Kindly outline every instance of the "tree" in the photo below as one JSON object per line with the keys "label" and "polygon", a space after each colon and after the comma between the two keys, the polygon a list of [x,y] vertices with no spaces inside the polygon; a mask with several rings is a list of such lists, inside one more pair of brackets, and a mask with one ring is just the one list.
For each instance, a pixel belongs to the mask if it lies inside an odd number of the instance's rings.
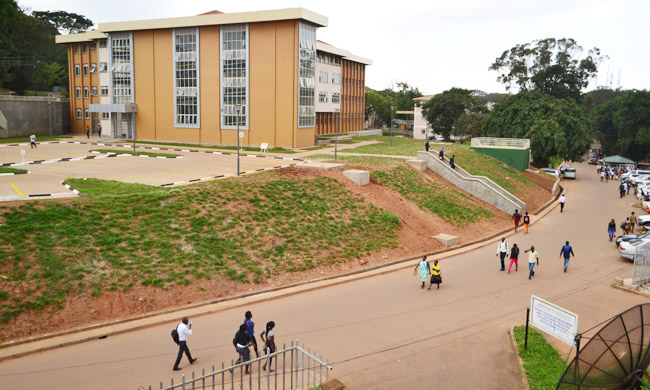
{"label": "tree", "polygon": [[92,27],[94,23],[90,20],[83,16],[75,13],[70,13],[63,11],[33,11],[32,16],[55,27],[60,34],[72,34],[86,31]]}
{"label": "tree", "polygon": [[394,104],[390,98],[388,98],[379,92],[372,90],[367,90],[365,96],[365,111],[366,119],[370,113],[376,113],[384,124],[390,123],[390,106]]}
{"label": "tree", "polygon": [[55,85],[59,85],[66,77],[66,71],[62,66],[55,62],[51,62],[40,65],[37,70],[37,77],[36,75],[37,84],[41,90],[47,90],[49,91],[51,87]]}
{"label": "tree", "polygon": [[459,136],[478,137],[482,136],[483,132],[483,128],[486,117],[483,113],[469,112],[464,112],[455,122],[453,126],[452,134]]}
{"label": "tree", "polygon": [[553,38],[547,38],[523,44],[519,44],[512,48],[503,52],[501,56],[496,59],[489,69],[499,73],[497,80],[505,85],[508,91],[515,85],[520,91],[536,90],[556,97],[576,99],[592,78],[596,76],[598,65],[607,56],[601,56],[599,49],[594,47],[587,52],[587,57],[579,59],[584,50],[574,39],[564,38],[557,40]]}
{"label": "tree", "polygon": [[584,94],[582,104],[586,112],[590,115],[594,114],[597,107],[602,105],[619,96],[621,96],[628,92],[624,90],[618,89],[612,89],[605,87],[600,87]]}
{"label": "tree", "polygon": [[472,91],[458,88],[453,88],[435,96],[422,106],[423,115],[434,130],[442,134],[445,139],[449,139],[449,135],[452,134],[455,122],[466,112],[480,112],[485,110],[484,106],[480,98],[472,95]]}
{"label": "tree", "polygon": [[633,90],[608,102],[596,109],[595,120],[595,127],[599,135],[605,151],[609,153],[617,153],[636,161],[641,160],[650,156],[650,93],[646,90]]}
{"label": "tree", "polygon": [[366,92],[365,116],[367,119],[370,113],[375,112],[381,119],[384,124],[390,124],[391,112],[389,107],[394,106],[394,112],[401,110],[405,110],[412,111],[414,104],[413,99],[422,95],[418,89],[410,86],[404,82],[397,82],[398,90],[394,90],[394,85],[381,91],[368,90]]}
{"label": "tree", "polygon": [[561,99],[535,91],[519,92],[501,104],[497,105],[485,121],[484,133],[489,136],[505,138],[525,138],[530,139],[533,164],[538,167],[546,166],[553,157],[568,155],[571,159],[579,161],[591,146],[593,139],[590,129],[590,122],[584,110],[573,100]]}

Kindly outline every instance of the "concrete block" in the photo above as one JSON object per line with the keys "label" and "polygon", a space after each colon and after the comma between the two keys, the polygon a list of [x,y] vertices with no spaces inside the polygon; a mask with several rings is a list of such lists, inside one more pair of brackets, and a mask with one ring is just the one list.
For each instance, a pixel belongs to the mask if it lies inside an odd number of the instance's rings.
{"label": "concrete block", "polygon": [[336,379],[333,379],[328,381],[321,384],[321,389],[324,390],[342,390],[346,387],[343,383]]}
{"label": "concrete block", "polygon": [[426,161],[422,160],[416,160],[418,159],[414,160],[407,160],[406,163],[414,168],[419,171],[425,171],[427,167],[426,165]]}
{"label": "concrete block", "polygon": [[458,236],[455,236],[447,234],[442,233],[432,237],[434,238],[441,242],[443,245],[448,246],[453,246],[458,244],[459,242]]}
{"label": "concrete block", "polygon": [[295,167],[299,168],[308,169],[319,169],[323,170],[334,169],[344,168],[345,164],[334,163],[330,163],[318,162],[313,161],[311,162],[306,162],[295,165]]}
{"label": "concrete block", "polygon": [[343,171],[343,175],[358,185],[361,186],[369,184],[370,180],[370,174],[368,171],[358,170],[347,170]]}
{"label": "concrete block", "polygon": [[615,277],[614,280],[614,285],[623,287],[624,282],[623,278]]}

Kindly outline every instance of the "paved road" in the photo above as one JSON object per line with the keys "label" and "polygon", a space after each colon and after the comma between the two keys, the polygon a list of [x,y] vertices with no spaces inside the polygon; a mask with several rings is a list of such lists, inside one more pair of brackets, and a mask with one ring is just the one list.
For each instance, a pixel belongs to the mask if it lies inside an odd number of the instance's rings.
{"label": "paved road", "polygon": [[[194,318],[194,334],[187,343],[199,360],[192,368],[199,370],[235,358],[230,341],[247,308],[253,311],[259,334],[264,321],[275,320],[277,338],[281,342],[297,338],[330,359],[334,368],[332,375],[353,389],[430,389],[519,389],[521,380],[507,331],[513,326],[522,323],[532,293],[579,314],[581,332],[634,304],[647,302],[647,298],[609,287],[615,276],[631,277],[632,263],[620,258],[612,243],[607,242],[606,224],[612,216],[618,221],[632,210],[633,197],[617,198],[616,183],[599,183],[592,166],[578,165],[578,180],[566,182],[567,204],[563,214],[556,207],[525,236],[521,232],[507,239],[523,248],[534,244],[540,253],[540,266],[533,281],[527,280],[526,263],[515,273],[499,272],[498,260],[495,256],[496,242],[462,255],[441,259],[444,282],[438,291],[421,290],[411,268],[360,280]],[[181,376],[171,371],[176,349],[168,335],[175,323],[136,331],[3,362],[0,366],[0,389],[80,389],[109,388],[132,389]],[[562,273],[563,263],[558,257],[561,245],[569,239],[578,257],[571,260],[568,274]],[[184,360],[182,372],[189,376],[191,371]]]}

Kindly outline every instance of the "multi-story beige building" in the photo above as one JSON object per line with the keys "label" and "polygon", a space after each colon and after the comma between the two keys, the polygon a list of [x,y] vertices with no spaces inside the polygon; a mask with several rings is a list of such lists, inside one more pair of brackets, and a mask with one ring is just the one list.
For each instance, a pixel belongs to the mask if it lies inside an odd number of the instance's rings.
{"label": "multi-story beige building", "polygon": [[[318,118],[340,111],[340,132],[363,130],[365,66],[371,62],[329,45],[318,43],[316,37],[318,28],[326,27],[328,22],[326,17],[301,8],[279,10],[226,14],[214,11],[199,16],[98,24],[98,30],[79,34],[57,36],[57,43],[68,44],[71,99],[72,131],[80,134],[88,126],[94,129],[101,125],[103,136],[124,137],[151,140],[193,143],[236,144],[239,127],[241,144],[298,147],[314,145],[317,134],[331,132],[318,124]],[[316,59],[321,52],[330,55],[334,63],[326,66]],[[322,64],[329,83],[318,83]],[[326,101],[320,102],[321,90],[328,95]]]}

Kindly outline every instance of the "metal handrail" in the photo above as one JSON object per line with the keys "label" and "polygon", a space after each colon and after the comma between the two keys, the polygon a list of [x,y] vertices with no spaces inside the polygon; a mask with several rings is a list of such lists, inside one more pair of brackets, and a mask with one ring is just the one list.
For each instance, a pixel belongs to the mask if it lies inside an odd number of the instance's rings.
{"label": "metal handrail", "polygon": [[530,148],[530,139],[506,138],[478,137],[475,137],[471,139],[471,146],[477,146],[475,147],[486,146],[498,146],[511,147],[526,148]]}
{"label": "metal handrail", "polygon": [[56,97],[46,96],[33,96],[11,95],[0,95],[0,100],[15,101],[55,101],[59,102],[60,101],[65,102],[69,101],[69,98]]}

